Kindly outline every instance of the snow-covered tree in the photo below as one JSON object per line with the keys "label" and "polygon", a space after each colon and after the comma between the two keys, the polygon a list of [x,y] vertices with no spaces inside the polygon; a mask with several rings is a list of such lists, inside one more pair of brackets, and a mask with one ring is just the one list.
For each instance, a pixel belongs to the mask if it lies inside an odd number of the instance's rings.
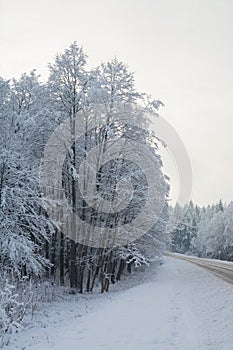
{"label": "snow-covered tree", "polygon": [[[15,79],[10,93],[8,88],[3,102],[4,110],[1,115],[2,122],[1,126],[0,139],[1,158],[0,161],[0,219],[1,233],[0,240],[1,264],[6,268],[11,270],[12,274],[16,275],[34,273],[37,275],[42,274],[43,268],[46,264],[46,260],[41,256],[39,243],[44,242],[47,238],[47,223],[45,217],[41,213],[41,205],[39,197],[38,176],[35,165],[36,164],[32,164],[33,156],[33,143],[28,142],[34,124],[30,125],[28,120],[30,107],[34,105],[29,96],[34,97],[33,89],[35,81],[34,73],[28,77],[25,74],[17,83]],[[31,81],[32,76],[32,85],[28,84],[26,93],[26,83]],[[15,103],[14,103],[17,95],[17,112]],[[7,89],[3,84],[2,89]],[[18,93],[16,95],[16,85]],[[2,97],[4,90],[1,94]]]}

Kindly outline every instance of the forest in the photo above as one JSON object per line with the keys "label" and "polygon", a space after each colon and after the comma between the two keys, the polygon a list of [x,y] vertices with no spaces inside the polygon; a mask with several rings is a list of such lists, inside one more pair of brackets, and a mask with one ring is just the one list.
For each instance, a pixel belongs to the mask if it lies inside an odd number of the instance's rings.
{"label": "forest", "polygon": [[[134,74],[129,72],[127,65],[115,58],[89,71],[87,67],[87,57],[82,48],[73,42],[63,53],[57,55],[53,63],[49,64],[49,76],[47,82],[42,82],[36,70],[24,74],[18,79],[7,80],[0,78],[0,153],[0,294],[0,330],[5,333],[17,331],[26,313],[36,307],[43,285],[67,288],[65,292],[73,294],[95,291],[107,292],[110,286],[120,280],[123,273],[129,274],[142,265],[146,265],[160,256],[167,242],[166,228],[168,219],[168,201],[169,189],[168,178],[162,173],[162,162],[157,150],[160,141],[146,129],[148,112],[156,118],[158,110],[163,103],[135,90]],[[52,171],[57,165],[60,150],[57,142],[50,157],[45,156],[48,144],[60,126],[67,122],[69,127],[68,144],[61,168],[61,184],[59,190],[56,176]],[[147,152],[153,163],[153,184],[148,183],[147,173],[135,163],[135,159],[146,156],[142,151]],[[128,149],[130,154],[122,157],[116,154],[101,163],[101,159],[117,141],[124,141],[126,154]],[[160,205],[152,198],[147,211],[144,210],[149,197],[150,187],[155,188],[160,200]],[[93,147],[97,151],[96,170],[92,159],[88,162],[88,154]],[[77,116],[81,119],[83,127],[81,135],[77,121]],[[46,167],[46,178],[41,179],[41,172]],[[134,220],[144,212],[141,222]],[[127,204],[125,208],[121,207],[120,199]],[[106,233],[96,239],[98,231]],[[127,123],[121,119],[123,114],[127,116]],[[109,207],[104,209],[103,205],[107,200]],[[109,235],[106,228],[112,229],[113,234]],[[125,226],[120,235],[117,229]],[[123,190],[119,193],[119,183]],[[154,212],[158,218],[154,222]],[[133,150],[130,144],[137,145]],[[62,134],[64,129],[60,128]],[[128,196],[126,201],[124,195]]]}
{"label": "forest", "polygon": [[211,205],[201,207],[197,205],[194,205],[192,201],[190,203],[183,207],[178,204],[174,207],[170,209],[170,225],[176,228],[171,233],[171,249],[175,252],[192,255],[200,257],[224,260],[233,261],[233,203],[227,204],[223,203],[221,199],[218,203]]}

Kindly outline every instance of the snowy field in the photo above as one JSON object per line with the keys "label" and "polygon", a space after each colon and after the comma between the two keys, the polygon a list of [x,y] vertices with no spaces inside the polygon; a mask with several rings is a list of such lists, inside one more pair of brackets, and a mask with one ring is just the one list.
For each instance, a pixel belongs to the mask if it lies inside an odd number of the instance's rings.
{"label": "snowy field", "polygon": [[[10,345],[4,347],[3,350],[78,350],[99,350],[189,350],[233,350],[233,286],[219,279],[203,269],[187,262],[169,257],[165,257],[162,265],[158,267],[150,266],[145,277],[141,272],[135,277],[140,281],[139,285],[127,289],[124,282],[108,294],[97,294],[80,296],[79,301],[63,301],[50,304],[40,315],[39,319],[33,323],[31,327],[12,337]],[[132,282],[128,279],[129,283],[134,284],[138,283],[132,275]],[[119,291],[119,287],[123,287],[124,291]]]}

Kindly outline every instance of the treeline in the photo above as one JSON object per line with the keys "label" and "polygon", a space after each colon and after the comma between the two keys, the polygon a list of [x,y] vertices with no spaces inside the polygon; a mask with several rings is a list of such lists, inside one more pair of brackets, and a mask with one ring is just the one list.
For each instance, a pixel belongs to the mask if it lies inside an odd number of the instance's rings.
{"label": "treeline", "polygon": [[[73,43],[64,53],[57,55],[54,62],[49,65],[50,74],[47,82],[42,83],[35,70],[28,74],[24,74],[18,79],[7,80],[0,78],[0,233],[0,287],[3,298],[7,299],[6,295],[22,282],[29,281],[47,280],[58,285],[70,286],[74,292],[91,292],[95,287],[100,288],[101,292],[108,291],[110,284],[120,280],[122,273],[126,270],[130,273],[133,268],[143,264],[147,264],[156,256],[160,255],[166,240],[165,232],[168,216],[166,203],[169,188],[161,169],[162,163],[157,153],[157,139],[145,131],[146,113],[153,113],[155,117],[161,102],[152,100],[146,95],[135,91],[134,76],[128,70],[127,66],[115,58],[92,70],[87,70],[87,57],[82,48]],[[134,163],[118,159],[109,162],[101,167],[97,175],[96,193],[109,201],[115,200],[117,183],[126,177],[132,183],[133,197],[127,210],[108,215],[93,213],[81,195],[78,185],[78,164],[87,158],[88,151],[93,147],[100,145],[104,149],[108,141],[115,137],[134,140],[144,145],[153,157],[157,171],[155,183],[164,199],[165,206],[158,222],[142,237],[120,246],[109,246],[104,242],[100,247],[81,243],[77,239],[82,228],[69,221],[68,210],[59,217],[61,227],[50,220],[46,205],[42,200],[42,191],[39,185],[39,167],[47,141],[57,127],[67,119],[70,121],[72,141],[63,166],[63,187],[70,205],[81,219],[94,227],[103,225],[111,227],[118,224],[131,223],[145,204],[148,187],[143,170],[137,169]],[[82,116],[87,126],[83,137],[76,141],[73,127],[78,114]],[[134,119],[133,126],[118,122],[121,114],[126,114]],[[10,310],[4,306],[5,320],[1,319],[0,328],[7,330]],[[90,116],[94,118],[102,116],[102,123],[89,131]],[[88,183],[88,176],[84,178],[86,187]],[[56,203],[46,203],[52,205],[59,203],[60,197]]]}
{"label": "treeline", "polygon": [[217,204],[209,205],[205,207],[195,206],[191,201],[187,206],[182,207],[177,204],[174,208],[170,208],[171,213],[170,224],[174,228],[171,233],[171,247],[174,252],[197,255],[195,256],[233,261],[233,203],[225,204],[220,200]]}

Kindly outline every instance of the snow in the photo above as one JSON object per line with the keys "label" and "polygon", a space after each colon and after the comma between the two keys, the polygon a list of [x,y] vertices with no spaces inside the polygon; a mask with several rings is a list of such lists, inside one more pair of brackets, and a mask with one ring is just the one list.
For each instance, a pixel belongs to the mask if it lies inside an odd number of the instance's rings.
{"label": "snow", "polygon": [[[233,265],[233,261],[222,260],[209,258],[205,258],[197,257],[196,255],[188,254],[184,254],[180,253],[172,252],[172,255],[176,256],[180,257],[179,256],[185,259],[186,258],[190,258],[194,259],[199,260],[210,262],[216,262],[216,263],[225,265],[226,264]],[[170,252],[167,253],[171,254]]]}
{"label": "snow", "polygon": [[[47,316],[41,314],[41,325],[38,321],[34,326],[18,334],[10,345],[5,347],[4,350],[14,350],[18,349],[31,350],[75,350],[79,349],[92,350],[187,350],[233,350],[233,299],[232,286],[214,276],[207,271],[188,262],[170,257],[165,257],[162,265],[158,267],[152,266],[148,268],[147,280],[137,286],[121,291],[117,290],[103,295],[83,295],[78,302],[64,301],[52,304],[48,307]],[[140,272],[137,277],[139,281],[146,277]]]}

